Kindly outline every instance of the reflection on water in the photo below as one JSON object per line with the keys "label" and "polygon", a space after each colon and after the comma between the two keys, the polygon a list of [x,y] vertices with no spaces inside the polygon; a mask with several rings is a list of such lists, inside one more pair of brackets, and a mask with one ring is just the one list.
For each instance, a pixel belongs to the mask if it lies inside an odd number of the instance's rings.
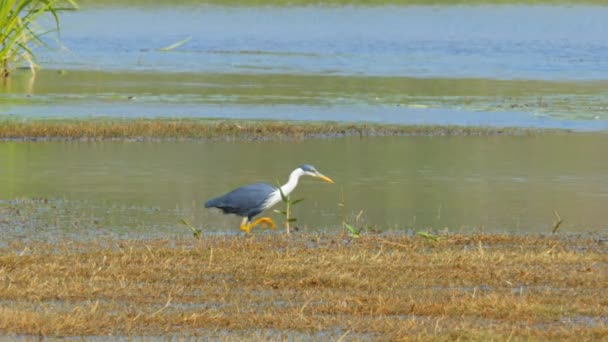
{"label": "reflection on water", "polygon": [[[205,200],[238,186],[257,181],[284,182],[292,169],[304,162],[313,164],[336,181],[335,185],[304,178],[294,195],[307,199],[295,208],[299,224],[309,230],[337,229],[344,218],[350,222],[363,209],[359,224],[399,230],[449,227],[452,231],[549,232],[553,222],[555,209],[564,220],[562,229],[566,231],[597,231],[605,228],[608,221],[608,160],[602,156],[608,147],[608,138],[603,134],[572,135],[493,137],[393,137],[364,139],[352,138],[295,142],[217,143],[191,142],[159,143],[108,142],[86,143],[0,143],[0,225],[7,238],[18,236],[68,236],[86,238],[105,234],[143,237],[189,234],[188,230],[177,223],[183,217],[208,231],[236,231],[239,219],[203,209]],[[337,206],[343,200],[345,210]]]}

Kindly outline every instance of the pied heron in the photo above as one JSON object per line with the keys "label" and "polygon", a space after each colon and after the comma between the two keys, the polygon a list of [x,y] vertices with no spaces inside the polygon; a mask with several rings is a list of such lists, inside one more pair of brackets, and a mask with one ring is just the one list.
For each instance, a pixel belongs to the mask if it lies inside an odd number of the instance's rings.
{"label": "pied heron", "polygon": [[317,171],[312,165],[305,164],[292,171],[289,177],[288,182],[279,188],[266,183],[257,183],[240,187],[230,192],[218,197],[211,199],[205,203],[205,208],[217,208],[221,210],[226,214],[235,214],[243,217],[240,227],[247,235],[253,227],[259,224],[266,224],[273,228],[276,226],[270,217],[262,217],[252,222],[252,219],[263,211],[273,206],[282,200],[281,190],[286,197],[294,190],[298,183],[299,178],[304,175],[315,177],[334,184],[333,180]]}

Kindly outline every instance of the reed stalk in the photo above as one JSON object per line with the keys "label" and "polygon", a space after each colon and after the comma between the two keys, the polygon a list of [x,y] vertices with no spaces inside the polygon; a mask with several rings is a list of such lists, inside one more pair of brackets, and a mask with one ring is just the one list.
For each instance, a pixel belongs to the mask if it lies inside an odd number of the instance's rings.
{"label": "reed stalk", "polygon": [[[0,0],[0,78],[5,79],[10,76],[11,72],[19,63],[26,62],[33,73],[36,66],[33,48],[38,45],[46,45],[42,38],[46,33],[55,32],[59,33],[60,29],[58,12],[65,10],[72,10],[77,8],[76,2],[72,0]],[[52,19],[54,27],[49,30],[42,28],[38,23],[41,18],[49,15]]]}

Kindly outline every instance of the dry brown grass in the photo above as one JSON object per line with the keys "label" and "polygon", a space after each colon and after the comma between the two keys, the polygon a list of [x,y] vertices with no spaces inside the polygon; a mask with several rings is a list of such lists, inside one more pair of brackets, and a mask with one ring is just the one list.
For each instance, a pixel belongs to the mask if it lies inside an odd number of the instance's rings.
{"label": "dry brown grass", "polygon": [[228,339],[253,336],[272,340],[288,338],[401,340],[434,338],[440,340],[531,339],[535,340],[558,339],[595,340],[608,339],[608,245],[604,240],[588,237],[546,237],[489,235],[447,236],[436,243],[418,236],[411,237],[399,235],[369,236],[350,242],[337,235],[301,236],[266,235],[247,238],[219,236],[194,240],[114,241],[47,243],[12,243],[0,251],[0,332],[6,335],[31,336],[198,336]]}
{"label": "dry brown grass", "polygon": [[0,140],[13,140],[17,139],[34,140],[98,140],[121,139],[297,139],[315,137],[411,135],[505,135],[538,133],[538,130],[511,128],[497,128],[442,126],[411,126],[337,123],[331,122],[316,123],[263,121],[213,120],[197,119],[173,119],[93,120],[8,120],[0,121]]}

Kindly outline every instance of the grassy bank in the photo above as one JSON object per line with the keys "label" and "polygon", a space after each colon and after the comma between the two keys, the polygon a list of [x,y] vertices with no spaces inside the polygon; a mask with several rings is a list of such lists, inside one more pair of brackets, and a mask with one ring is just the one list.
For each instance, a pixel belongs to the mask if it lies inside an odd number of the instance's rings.
{"label": "grassy bank", "polygon": [[470,235],[443,236],[437,241],[418,236],[409,237],[401,235],[367,236],[350,242],[340,235],[303,236],[265,235],[248,238],[219,236],[175,241],[102,241],[87,243],[12,243],[0,252],[0,297],[4,303],[0,309],[0,333],[9,335],[30,336],[211,336],[227,339],[256,336],[272,340],[288,338],[353,339],[427,339],[452,340],[460,338],[479,340],[496,339],[550,339],[597,340],[608,338],[608,243],[597,237]]}
{"label": "grassy bank", "polygon": [[323,137],[412,135],[501,135],[534,134],[552,131],[520,128],[497,128],[446,126],[410,126],[367,124],[350,124],[330,122],[297,122],[218,120],[194,119],[141,119],[127,120],[105,119],[78,119],[76,120],[8,120],[0,121],[0,140],[138,140],[189,139],[232,140],[255,139],[298,139]]}

